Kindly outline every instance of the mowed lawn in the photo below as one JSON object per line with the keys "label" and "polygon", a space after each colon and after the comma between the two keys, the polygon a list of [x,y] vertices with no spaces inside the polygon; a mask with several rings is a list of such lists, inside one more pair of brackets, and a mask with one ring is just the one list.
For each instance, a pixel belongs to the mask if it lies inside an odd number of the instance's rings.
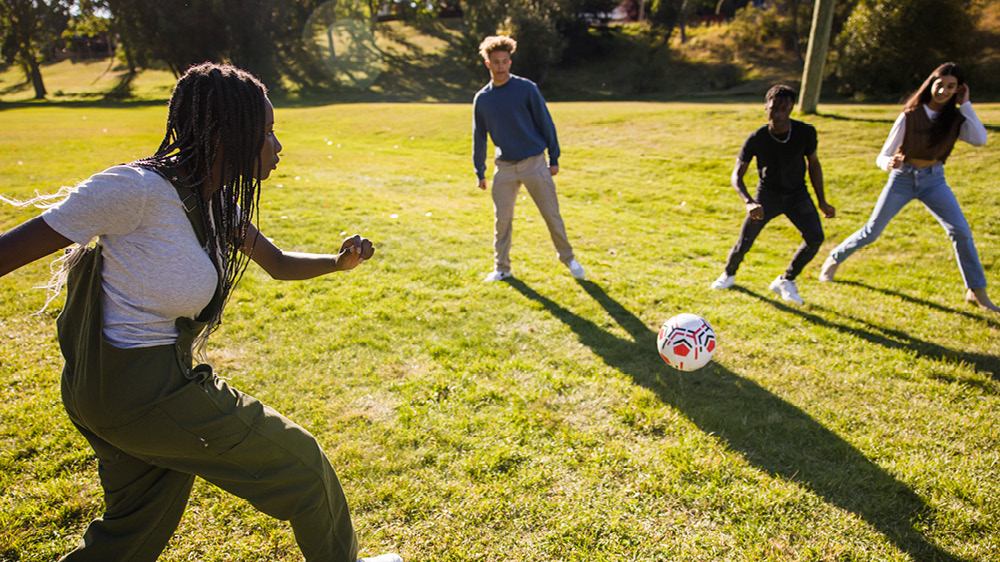
{"label": "mowed lawn", "polygon": [[[886,178],[873,162],[899,107],[821,104],[820,115],[803,118],[817,127],[827,192],[838,217],[823,222],[828,242],[798,282],[806,306],[788,306],[767,289],[800,242],[796,230],[782,217],[766,229],[742,266],[734,290],[710,292],[742,220],[743,205],[727,181],[745,135],[764,123],[763,103],[551,103],[564,151],[557,181],[564,220],[588,279],[577,283],[559,262],[531,199],[519,201],[514,233],[512,282],[485,285],[480,279],[492,268],[492,201],[476,187],[471,164],[471,105],[378,104],[295,106],[274,100],[283,161],[263,187],[260,226],[281,248],[331,252],[347,234],[360,233],[375,241],[376,257],[355,271],[303,282],[275,282],[251,265],[211,343],[211,362],[232,384],[278,409],[317,435],[343,481],[365,556],[396,550],[408,561],[851,560],[994,560],[1000,550],[1000,316],[968,307],[950,245],[941,228],[919,203],[905,208],[878,242],[841,267],[836,284],[818,283],[818,269],[828,250],[864,223]],[[51,560],[71,549],[90,519],[103,512],[95,457],[61,410],[55,322],[61,298],[40,315],[49,260],[42,260],[0,280],[0,560]],[[96,171],[149,154],[162,137],[165,106],[65,107],[54,105],[0,110],[0,193],[21,198],[72,184]],[[180,527],[161,561],[289,561],[301,559],[288,527],[199,479]],[[1000,104],[975,106],[992,135],[986,148],[958,145],[947,165],[947,177],[968,216],[995,300],[1000,300]],[[655,353],[656,330],[680,311],[701,314],[714,326],[720,343],[713,363],[696,373],[674,372]],[[0,229],[5,230],[37,213],[0,205]]]}

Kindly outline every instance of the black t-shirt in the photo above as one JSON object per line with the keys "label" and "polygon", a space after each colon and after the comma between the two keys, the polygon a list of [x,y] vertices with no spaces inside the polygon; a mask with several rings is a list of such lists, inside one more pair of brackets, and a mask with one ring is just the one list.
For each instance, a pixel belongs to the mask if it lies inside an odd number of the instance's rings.
{"label": "black t-shirt", "polygon": [[784,142],[777,141],[766,124],[747,137],[739,154],[739,159],[747,164],[755,157],[759,176],[758,190],[765,190],[777,193],[789,193],[798,190],[805,190],[806,157],[817,150],[817,134],[814,126],[795,120],[790,120],[790,134],[777,136]]}

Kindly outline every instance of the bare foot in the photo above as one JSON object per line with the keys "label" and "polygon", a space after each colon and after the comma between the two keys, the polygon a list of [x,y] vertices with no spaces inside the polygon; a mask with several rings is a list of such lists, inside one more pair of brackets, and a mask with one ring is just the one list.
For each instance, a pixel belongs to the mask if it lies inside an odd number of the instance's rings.
{"label": "bare foot", "polygon": [[966,301],[971,304],[992,312],[1000,312],[1000,308],[993,304],[986,292],[986,288],[972,289],[968,289],[966,295]]}

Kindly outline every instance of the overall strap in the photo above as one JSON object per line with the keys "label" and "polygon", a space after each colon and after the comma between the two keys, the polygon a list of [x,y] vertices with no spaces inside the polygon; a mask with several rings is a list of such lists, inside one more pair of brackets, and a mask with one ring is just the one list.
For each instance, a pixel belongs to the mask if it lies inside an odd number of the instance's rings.
{"label": "overall strap", "polygon": [[65,373],[81,373],[96,370],[102,361],[101,332],[103,328],[102,295],[102,264],[101,245],[80,247],[72,255],[72,263],[67,263],[66,299],[62,310],[56,319],[57,335],[61,350],[66,362]]}
{"label": "overall strap", "polygon": [[171,178],[167,178],[176,190],[186,214],[193,228],[199,242],[204,248],[207,244],[207,236],[205,230],[198,198],[194,192],[188,187],[175,182]]}
{"label": "overall strap", "polygon": [[[207,238],[202,217],[202,210],[197,196],[190,188],[168,178],[175,189],[198,240],[202,247],[207,249]],[[221,271],[217,271],[219,278],[214,295],[208,306],[196,316],[196,321],[206,321],[213,316],[217,307],[222,306],[222,299],[221,286],[222,282]],[[214,258],[212,262],[218,266]]]}
{"label": "overall strap", "polygon": [[[175,345],[182,367],[186,370],[190,369],[193,362],[192,346],[194,341],[223,304],[221,272],[217,271],[218,279],[215,292],[209,304],[193,319],[182,317],[176,320],[175,325],[178,329],[178,339]],[[176,191],[195,234],[202,247],[207,248],[207,237],[202,216],[202,210],[197,196],[192,189],[161,173],[172,184]],[[218,266],[213,258],[212,262]]]}

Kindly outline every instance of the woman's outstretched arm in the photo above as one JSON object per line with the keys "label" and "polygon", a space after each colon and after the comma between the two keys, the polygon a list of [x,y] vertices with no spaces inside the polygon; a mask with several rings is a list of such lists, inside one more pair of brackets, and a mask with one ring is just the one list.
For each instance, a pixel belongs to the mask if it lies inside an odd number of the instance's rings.
{"label": "woman's outstretched arm", "polygon": [[242,251],[247,254],[273,278],[281,280],[299,280],[312,278],[333,272],[352,269],[364,261],[372,257],[374,250],[371,241],[358,235],[352,236],[344,240],[337,254],[324,254],[293,252],[286,252],[277,247],[251,224],[244,242]]}
{"label": "woman's outstretched arm", "polygon": [[3,276],[21,267],[51,254],[74,243],[54,230],[40,216],[29,220],[6,232],[0,234],[0,276]]}

